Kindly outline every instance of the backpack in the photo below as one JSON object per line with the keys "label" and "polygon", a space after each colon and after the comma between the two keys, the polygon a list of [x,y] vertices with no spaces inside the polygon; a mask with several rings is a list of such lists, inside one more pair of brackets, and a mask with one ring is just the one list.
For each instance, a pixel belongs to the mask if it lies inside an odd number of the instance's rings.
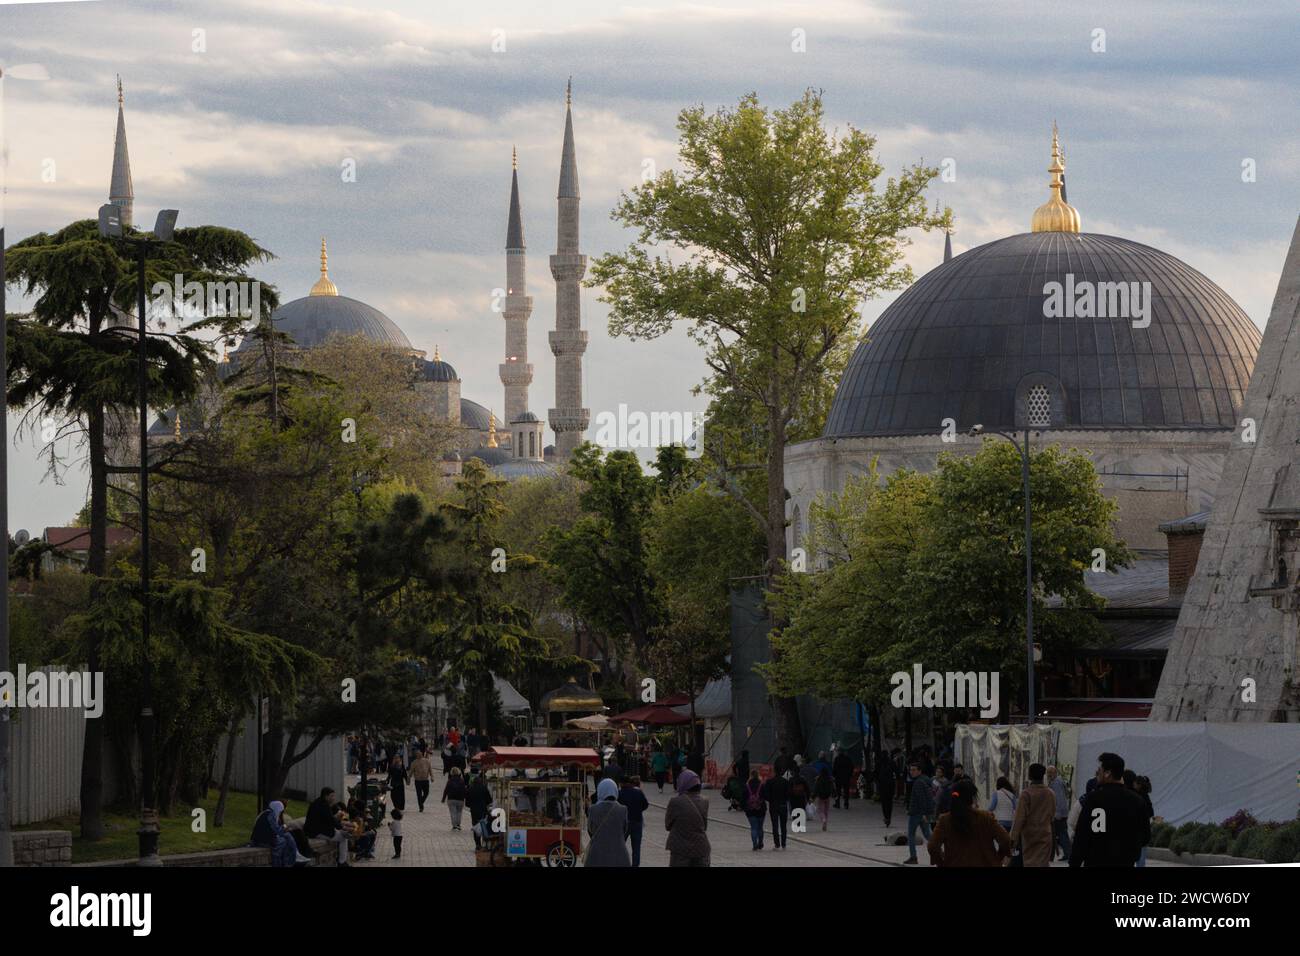
{"label": "backpack", "polygon": [[746,809],[754,813],[762,812],[764,800],[761,793],[761,789],[755,790],[747,786]]}

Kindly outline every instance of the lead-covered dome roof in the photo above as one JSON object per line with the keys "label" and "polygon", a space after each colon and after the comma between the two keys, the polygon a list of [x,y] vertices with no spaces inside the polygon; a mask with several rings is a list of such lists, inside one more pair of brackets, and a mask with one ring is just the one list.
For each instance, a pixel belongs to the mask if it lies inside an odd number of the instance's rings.
{"label": "lead-covered dome roof", "polygon": [[[932,270],[907,289],[872,325],[846,367],[828,417],[823,437],[884,436],[939,433],[944,419],[954,418],[960,431],[978,423],[989,429],[1018,427],[1027,382],[1044,385],[1051,394],[1053,428],[1222,429],[1236,425],[1261,338],[1259,330],[1225,292],[1199,272],[1174,257],[1147,245],[1106,235],[1050,231],[1016,235],[974,248]],[[1099,318],[1048,318],[1043,307],[1047,282],[1066,284],[1068,274],[1078,283],[1150,282],[1150,326],[1134,329],[1131,315]]]}

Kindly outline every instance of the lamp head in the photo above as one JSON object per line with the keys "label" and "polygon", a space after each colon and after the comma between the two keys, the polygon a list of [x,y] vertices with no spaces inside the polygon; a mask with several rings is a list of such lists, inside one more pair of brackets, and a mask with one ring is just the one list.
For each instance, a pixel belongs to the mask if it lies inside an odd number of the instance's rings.
{"label": "lamp head", "polygon": [[175,225],[178,215],[178,210],[172,209],[164,209],[159,211],[155,222],[154,233],[155,238],[161,241],[170,242],[174,236]]}
{"label": "lamp head", "polygon": [[110,202],[99,207],[98,220],[98,232],[101,237],[121,237],[123,233],[120,208]]}

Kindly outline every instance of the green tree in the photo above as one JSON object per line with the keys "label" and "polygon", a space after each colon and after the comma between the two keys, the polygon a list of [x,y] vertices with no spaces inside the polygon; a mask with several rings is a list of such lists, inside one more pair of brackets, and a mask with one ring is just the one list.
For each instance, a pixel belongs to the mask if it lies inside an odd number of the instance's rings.
{"label": "green tree", "polygon": [[[761,415],[764,487],[761,507],[754,505],[732,474],[719,481],[752,511],[767,540],[767,573],[780,574],[786,556],[784,456],[793,423],[807,433],[828,405],[828,397],[858,338],[861,301],[907,285],[913,277],[901,260],[908,230],[946,225],[950,216],[928,213],[923,190],[938,170],[916,165],[878,187],[883,168],[873,154],[875,139],[851,127],[841,136],[825,129],[821,95],[811,90],[787,109],[769,111],[750,93],[733,109],[707,114],[702,107],[683,109],[678,120],[681,172],[670,170],[625,194],[611,215],[638,234],[628,250],[599,258],[589,283],[604,286],[612,334],[636,338],[663,335],[676,322],[687,322],[691,336],[704,348],[709,374],[702,387],[733,416]],[[778,700],[779,743],[801,750],[798,714],[791,698]],[[709,431],[704,449],[722,466],[732,468]],[[736,424],[728,421],[721,431],[735,433]]]}
{"label": "green tree", "polygon": [[[136,330],[120,326],[113,313],[128,319],[136,300],[136,266],[122,246],[98,235],[96,221],[82,219],[52,234],[40,233],[16,243],[7,250],[8,278],[35,300],[29,317],[6,317],[8,406],[28,410],[24,420],[51,418],[84,433],[90,479],[88,573],[100,578],[106,574],[109,472],[130,472],[130,468],[111,466],[106,456],[106,423],[113,409],[131,408],[137,402]],[[244,233],[213,226],[176,230],[174,241],[160,245],[146,264],[145,283],[172,282],[177,273],[195,282],[253,281],[246,268],[271,256]],[[182,402],[196,391],[210,348],[196,333],[212,325],[235,326],[239,319],[216,315],[173,332],[148,335],[149,396],[156,409]],[[85,736],[80,804],[82,836],[93,840],[102,837],[102,732],[98,722],[90,721]],[[263,302],[275,306],[274,287],[263,286]],[[98,669],[97,647],[87,648],[89,667]]]}

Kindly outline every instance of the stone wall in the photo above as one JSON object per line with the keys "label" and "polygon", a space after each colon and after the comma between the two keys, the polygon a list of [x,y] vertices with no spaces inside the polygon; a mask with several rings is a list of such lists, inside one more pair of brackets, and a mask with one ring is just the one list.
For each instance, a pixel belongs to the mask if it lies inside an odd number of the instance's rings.
{"label": "stone wall", "polygon": [[71,832],[59,830],[30,830],[13,832],[12,837],[14,864],[20,867],[43,867],[66,866],[71,864],[72,855]]}

